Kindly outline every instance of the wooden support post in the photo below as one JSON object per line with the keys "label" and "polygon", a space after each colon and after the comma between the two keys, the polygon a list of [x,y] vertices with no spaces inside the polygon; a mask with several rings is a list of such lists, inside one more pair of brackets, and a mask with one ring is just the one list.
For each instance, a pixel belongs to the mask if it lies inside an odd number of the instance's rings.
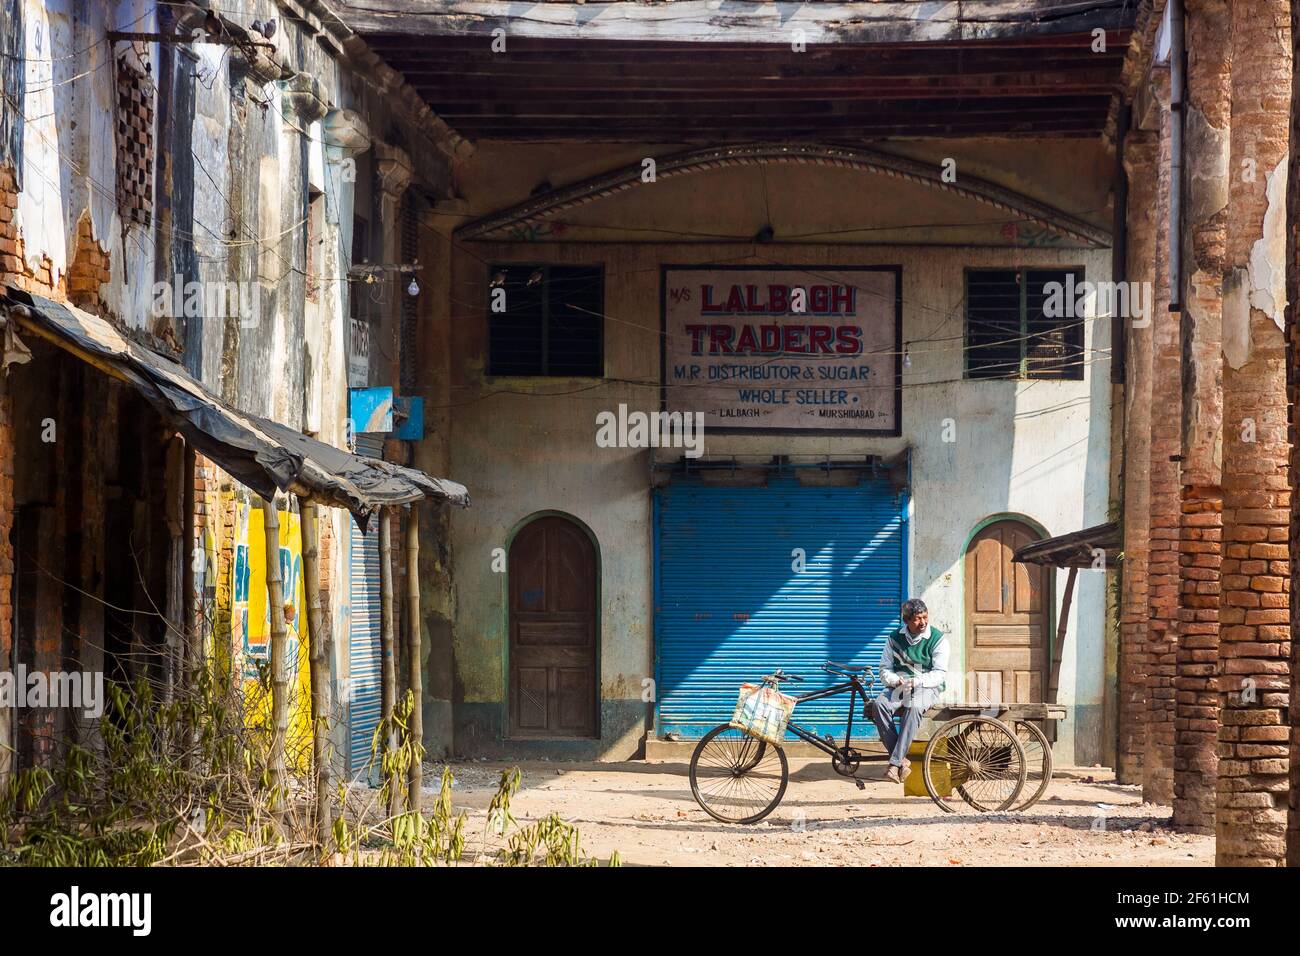
{"label": "wooden support post", "polygon": [[1070,567],[1055,640],[1053,645],[1047,702],[1053,704],[1057,703],[1060,671],[1064,644],[1067,632],[1067,623],[1078,571],[1078,567]]}
{"label": "wooden support post", "polygon": [[274,498],[263,502],[263,517],[266,559],[266,578],[270,626],[270,665],[272,689],[272,738],[269,769],[272,792],[272,808],[277,817],[282,817],[285,803],[286,771],[285,756],[288,722],[287,626],[284,613],[283,583],[281,573],[279,547],[279,521]]}
{"label": "wooden support post", "polygon": [[318,507],[310,501],[303,501],[301,507],[303,573],[307,602],[310,679],[313,737],[313,765],[315,781],[317,839],[322,849],[328,846],[332,835],[333,815],[329,721],[330,711],[329,679],[332,638],[328,633],[324,615],[319,561],[320,543]]}
{"label": "wooden support post", "polygon": [[199,669],[202,665],[203,641],[199,625],[199,603],[201,599],[196,587],[196,559],[201,547],[197,537],[196,516],[196,454],[194,446],[187,441],[185,447],[183,474],[185,485],[183,500],[183,538],[185,542],[183,557],[184,561],[183,588],[184,593],[183,632],[184,645],[183,678],[185,690],[191,693],[197,685]]}
{"label": "wooden support post", "polygon": [[411,502],[406,533],[406,575],[408,594],[408,605],[407,609],[409,642],[408,650],[409,670],[409,681],[413,702],[410,724],[410,731],[414,747],[413,759],[409,768],[408,777],[409,789],[408,810],[418,813],[421,809],[423,739],[422,706],[423,689],[422,684],[420,592],[418,568],[419,546],[418,534],[419,520],[419,502]]}
{"label": "wooden support post", "polygon": [[[399,743],[393,718],[396,702],[395,621],[394,590],[392,568],[392,535],[389,508],[380,508],[377,513],[380,537],[381,616],[382,706],[381,717],[388,731],[384,736],[383,755],[387,757],[396,751]],[[396,774],[390,770],[387,775],[389,815],[394,817],[401,812],[401,795]]]}

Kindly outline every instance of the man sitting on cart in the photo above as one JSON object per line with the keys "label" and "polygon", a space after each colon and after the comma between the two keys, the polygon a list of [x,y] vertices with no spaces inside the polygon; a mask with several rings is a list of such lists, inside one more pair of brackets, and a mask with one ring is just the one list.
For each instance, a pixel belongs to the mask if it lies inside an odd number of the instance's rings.
{"label": "man sitting on cart", "polygon": [[[902,605],[902,626],[890,634],[882,653],[879,670],[886,689],[870,704],[870,715],[890,756],[885,779],[897,783],[906,778],[910,764],[906,756],[926,711],[937,702],[944,689],[949,655],[949,644],[943,632],[928,623],[928,609],[922,600],[913,598]],[[902,708],[901,730],[895,731],[893,717]]]}

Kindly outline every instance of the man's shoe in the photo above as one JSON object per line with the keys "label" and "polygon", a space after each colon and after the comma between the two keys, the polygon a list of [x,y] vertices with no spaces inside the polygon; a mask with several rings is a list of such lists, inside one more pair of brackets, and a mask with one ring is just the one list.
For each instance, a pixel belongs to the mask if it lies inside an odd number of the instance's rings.
{"label": "man's shoe", "polygon": [[900,774],[900,768],[890,763],[884,776],[884,780],[894,783],[902,783],[902,777]]}
{"label": "man's shoe", "polygon": [[911,761],[905,758],[904,758],[900,777],[903,781],[907,778],[911,771]]}

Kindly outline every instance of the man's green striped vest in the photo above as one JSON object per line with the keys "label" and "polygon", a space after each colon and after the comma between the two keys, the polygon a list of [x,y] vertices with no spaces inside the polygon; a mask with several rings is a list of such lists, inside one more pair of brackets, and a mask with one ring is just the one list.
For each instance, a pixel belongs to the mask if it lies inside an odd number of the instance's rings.
{"label": "man's green striped vest", "polygon": [[[914,644],[909,643],[906,625],[891,634],[889,639],[893,664],[896,672],[904,673],[911,677],[917,677],[933,667],[934,649],[944,634],[937,627],[930,625],[928,634]],[[937,687],[940,692],[946,688],[946,682]]]}

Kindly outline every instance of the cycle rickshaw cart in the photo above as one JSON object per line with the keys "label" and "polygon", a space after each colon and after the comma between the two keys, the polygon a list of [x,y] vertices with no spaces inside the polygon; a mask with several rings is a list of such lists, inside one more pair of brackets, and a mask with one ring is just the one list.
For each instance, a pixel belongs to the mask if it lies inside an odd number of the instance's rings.
{"label": "cycle rickshaw cart", "polygon": [[[1036,803],[1046,791],[1052,776],[1050,724],[1065,717],[1065,708],[1046,704],[992,704],[940,703],[927,712],[916,742],[925,744],[925,755],[911,771],[922,775],[927,795],[946,812],[958,812],[963,805],[980,812],[1024,810]],[[843,742],[817,733],[789,718],[765,737],[730,722],[706,732],[692,755],[689,772],[692,794],[706,813],[723,823],[757,824],[777,807],[785,793],[790,776],[784,738],[786,733],[830,756],[834,771],[864,787],[860,774],[866,765],[885,762],[889,755],[853,746],[853,723],[865,721],[865,709],[879,692],[872,669],[827,661],[821,669],[836,680],[831,686],[793,698],[795,704],[846,694],[849,703]],[[779,671],[764,676],[760,684],[746,686],[754,697],[789,683],[800,683],[804,678]]]}
{"label": "cycle rickshaw cart", "polygon": [[[979,812],[1022,811],[1034,805],[1046,791],[1053,775],[1051,742],[1055,737],[1055,722],[1066,719],[1066,708],[1056,703],[1067,622],[1079,569],[1115,568],[1122,558],[1122,536],[1116,521],[1037,541],[1016,550],[1012,561],[1069,570],[1055,638],[1052,643],[1046,703],[940,703],[929,710],[915,740],[926,743],[920,769],[926,793],[946,812],[958,812],[962,803]],[[778,735],[754,736],[728,722],[706,733],[691,756],[690,785],[696,800],[709,815],[723,822],[757,823],[773,811],[784,795],[790,773],[784,747],[785,731],[830,756],[834,770],[842,776],[856,778],[864,764],[887,760],[887,755],[852,747],[852,731],[855,714],[865,721],[866,707],[879,691],[870,669],[827,661],[822,668],[837,683],[794,699],[795,703],[848,694],[849,708],[843,744],[789,721]],[[768,691],[803,678],[777,671],[764,677],[762,684]]]}

